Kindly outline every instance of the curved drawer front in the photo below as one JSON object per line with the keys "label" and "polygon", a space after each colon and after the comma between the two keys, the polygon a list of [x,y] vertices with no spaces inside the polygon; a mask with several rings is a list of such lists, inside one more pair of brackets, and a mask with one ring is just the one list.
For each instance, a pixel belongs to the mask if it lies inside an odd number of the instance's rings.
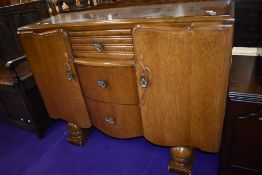
{"label": "curved drawer front", "polygon": [[86,31],[72,31],[68,32],[72,46],[73,51],[75,58],[105,58],[130,59],[134,59],[134,54],[132,34],[130,29],[119,29],[115,30],[108,30]]}
{"label": "curved drawer front", "polygon": [[91,100],[86,100],[88,108],[89,113],[91,117],[92,123],[94,126],[103,132],[113,137],[120,138],[129,138],[141,136],[143,135],[142,130],[142,124],[140,112],[139,107],[136,105],[117,105],[105,103],[102,103]]}
{"label": "curved drawer front", "polygon": [[72,45],[73,44],[91,44],[91,46],[94,42],[102,44],[132,44],[132,39],[131,37],[115,36],[104,36],[100,37],[92,36],[94,37],[89,36],[91,37],[70,37]]}
{"label": "curved drawer front", "polygon": [[135,68],[131,66],[118,67],[116,66],[110,67],[106,67],[79,65],[76,64],[76,68],[78,73],[78,77],[81,85],[83,94],[84,94],[85,98],[89,98],[97,100],[103,102],[107,102],[117,104],[138,104],[138,96],[137,89],[135,72]]}
{"label": "curved drawer front", "polygon": [[108,53],[110,52],[104,53],[87,52],[82,52],[83,51],[79,52],[75,52],[74,55],[77,58],[91,58],[108,59],[118,59],[133,60],[134,58],[134,54],[130,53]]}
{"label": "curved drawer front", "polygon": [[[109,52],[124,52],[122,53],[130,52],[130,54],[133,53],[133,46],[131,45],[104,45],[104,51]],[[93,44],[90,45],[76,44],[72,45],[73,49],[76,53],[79,52],[93,52],[97,53],[97,51]]]}

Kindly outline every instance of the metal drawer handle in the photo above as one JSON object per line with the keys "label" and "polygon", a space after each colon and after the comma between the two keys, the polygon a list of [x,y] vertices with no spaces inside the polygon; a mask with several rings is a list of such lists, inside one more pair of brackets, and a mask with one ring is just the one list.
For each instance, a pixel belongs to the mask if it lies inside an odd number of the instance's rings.
{"label": "metal drawer handle", "polygon": [[256,119],[260,121],[262,121],[262,111],[260,111],[256,113],[251,113],[244,116],[240,116],[236,118],[240,119]]}
{"label": "metal drawer handle", "polygon": [[104,80],[97,80],[97,83],[100,88],[105,89],[106,88],[106,84]]}
{"label": "metal drawer handle", "polygon": [[103,47],[102,44],[98,43],[95,41],[93,41],[94,46],[95,48],[98,52],[102,52],[103,51]]}
{"label": "metal drawer handle", "polygon": [[115,123],[115,121],[113,117],[110,116],[105,118],[105,122],[111,125],[114,125]]}
{"label": "metal drawer handle", "polygon": [[71,81],[72,79],[73,81],[74,75],[71,71],[70,71],[66,71],[66,75],[67,79]]}
{"label": "metal drawer handle", "polygon": [[71,67],[69,63],[69,61],[66,63],[64,63],[65,71],[65,72],[67,79],[71,81],[72,79],[73,81],[74,75],[72,71],[71,72]]}
{"label": "metal drawer handle", "polygon": [[139,79],[140,84],[142,88],[147,88],[148,84],[148,80],[145,75],[146,74],[142,74]]}

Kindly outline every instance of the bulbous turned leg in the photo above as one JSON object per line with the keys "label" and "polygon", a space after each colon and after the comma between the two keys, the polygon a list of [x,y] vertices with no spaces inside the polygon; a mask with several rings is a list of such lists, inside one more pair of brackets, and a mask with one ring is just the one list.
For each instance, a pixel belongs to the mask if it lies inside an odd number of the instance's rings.
{"label": "bulbous turned leg", "polygon": [[168,170],[174,172],[181,173],[179,174],[191,175],[192,171],[193,164],[194,158],[194,151],[192,147],[184,147],[180,146],[182,147],[173,147],[170,149],[171,159],[169,163]]}
{"label": "bulbous turned leg", "polygon": [[85,145],[84,144],[86,141],[88,136],[90,135],[92,128],[88,129],[84,129],[75,124],[69,122],[68,125],[67,130],[68,128],[68,136],[67,141],[72,144],[79,146]]}

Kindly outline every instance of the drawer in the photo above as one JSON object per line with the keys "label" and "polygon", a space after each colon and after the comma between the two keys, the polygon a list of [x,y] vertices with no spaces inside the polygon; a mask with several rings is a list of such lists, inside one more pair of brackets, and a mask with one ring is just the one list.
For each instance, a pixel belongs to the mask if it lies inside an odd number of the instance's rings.
{"label": "drawer", "polygon": [[83,94],[84,94],[85,98],[89,98],[97,100],[102,102],[106,102],[118,104],[138,104],[138,97],[136,81],[135,70],[134,66],[116,66],[108,67],[96,66],[92,66],[80,65],[76,64],[76,67]]}
{"label": "drawer", "polygon": [[131,29],[116,29],[114,30],[101,30],[85,31],[69,31],[68,33],[69,37],[81,37],[85,36],[83,37],[98,36],[131,36],[132,34]]}
{"label": "drawer", "polygon": [[85,59],[85,58],[89,59],[87,58],[100,59],[118,59],[129,60],[133,60],[134,58],[134,54],[132,53],[113,53],[107,52],[99,53],[93,52],[89,52],[75,51],[74,53],[74,57],[75,55],[76,59],[79,58]]}
{"label": "drawer", "polygon": [[239,36],[254,35],[258,35],[262,36],[262,23],[260,22],[261,23],[251,22],[253,23],[247,22],[237,22],[235,25],[235,35]]}
{"label": "drawer", "polygon": [[102,103],[86,99],[88,100],[86,100],[90,117],[93,125],[104,133],[108,134],[110,136],[118,138],[129,138],[141,136],[143,135],[142,128],[142,123],[140,111],[139,107],[136,105],[118,105],[106,103]]}
{"label": "drawer", "polygon": [[259,21],[257,22],[261,21],[262,13],[262,8],[260,9],[252,9],[240,8],[236,8],[235,11],[235,18],[236,22],[243,21]]}
{"label": "drawer", "polygon": [[245,36],[236,36],[235,34],[234,41],[234,46],[237,47],[262,47],[262,37],[260,36],[251,36],[253,35],[249,36],[251,35]]}
{"label": "drawer", "polygon": [[[133,53],[134,51],[133,45],[104,45],[103,50],[104,48],[104,52],[116,52]],[[77,52],[96,52],[97,54],[97,51],[95,47],[94,46],[94,45],[77,44],[76,44],[72,46],[73,50]]]}
{"label": "drawer", "polygon": [[106,36],[102,37],[70,37],[70,40],[73,45],[76,44],[91,44],[91,45],[95,43],[100,43],[102,45],[111,44],[132,44],[132,37],[115,37]]}
{"label": "drawer", "polygon": [[119,29],[117,30],[109,30],[87,31],[74,31],[68,32],[69,36],[72,46],[72,48],[75,58],[94,58],[103,59],[107,58],[112,59],[134,59],[134,54],[132,34],[130,29]]}
{"label": "drawer", "polygon": [[261,0],[251,0],[253,1],[249,0],[239,0],[241,1],[236,1],[235,6],[237,10],[237,8],[248,9],[258,9],[262,8],[262,4]]}

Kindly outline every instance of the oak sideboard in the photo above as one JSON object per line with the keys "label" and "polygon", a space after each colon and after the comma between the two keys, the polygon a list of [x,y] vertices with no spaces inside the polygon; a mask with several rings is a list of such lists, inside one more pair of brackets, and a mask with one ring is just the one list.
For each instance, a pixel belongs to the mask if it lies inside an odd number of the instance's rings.
{"label": "oak sideboard", "polygon": [[68,121],[68,141],[80,145],[84,143],[86,136],[87,128],[93,126],[110,136],[117,138],[130,138],[143,136],[149,141],[158,145],[171,147],[171,160],[169,164],[169,170],[187,174],[191,174],[194,152],[193,147],[209,152],[219,152],[227,96],[231,57],[234,16],[233,4],[230,0],[208,1],[177,1],[176,3],[94,10],[61,14],[21,28],[18,32],[24,49],[44,101],[50,116]]}

